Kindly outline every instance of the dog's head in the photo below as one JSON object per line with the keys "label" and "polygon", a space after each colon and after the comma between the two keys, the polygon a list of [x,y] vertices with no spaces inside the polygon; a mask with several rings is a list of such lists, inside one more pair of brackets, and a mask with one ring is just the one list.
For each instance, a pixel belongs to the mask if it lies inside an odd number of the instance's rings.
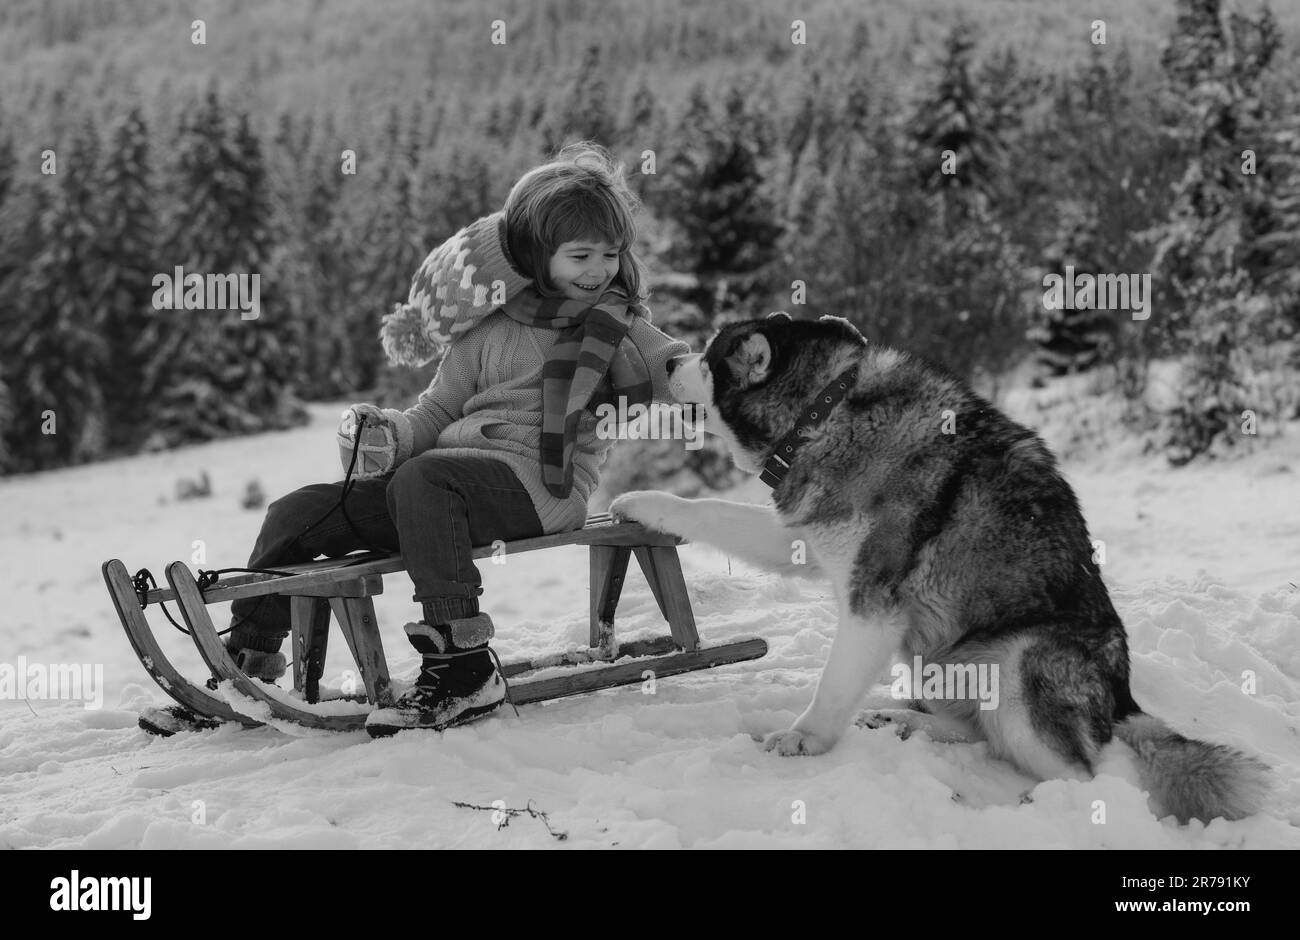
{"label": "dog's head", "polygon": [[784,313],[762,319],[729,323],[709,343],[703,354],[681,357],[670,362],[670,389],[677,402],[702,405],[705,411],[705,430],[723,437],[728,443],[738,466],[751,472],[759,472],[773,445],[792,428],[803,408],[866,346],[866,339],[845,319],[826,315],[817,320],[794,320]]}

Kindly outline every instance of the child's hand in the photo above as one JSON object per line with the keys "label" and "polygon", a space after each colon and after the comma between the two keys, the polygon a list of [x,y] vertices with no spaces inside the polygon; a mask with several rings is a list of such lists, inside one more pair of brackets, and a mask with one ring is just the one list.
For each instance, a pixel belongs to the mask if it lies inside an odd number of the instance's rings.
{"label": "child's hand", "polygon": [[[376,406],[364,403],[353,405],[343,413],[337,434],[341,460],[345,471],[352,465],[354,447],[356,451],[355,477],[361,479],[380,476],[395,468],[399,443],[393,421]],[[356,446],[358,427],[362,428],[360,447]]]}

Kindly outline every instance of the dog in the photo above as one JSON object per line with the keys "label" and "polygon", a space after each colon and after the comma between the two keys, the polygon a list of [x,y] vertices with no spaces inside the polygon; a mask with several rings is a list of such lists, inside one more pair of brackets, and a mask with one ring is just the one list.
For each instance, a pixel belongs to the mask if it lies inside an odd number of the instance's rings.
{"label": "dog", "polygon": [[719,548],[770,570],[827,578],[839,613],[832,646],[811,703],[789,729],[766,735],[765,747],[782,755],[819,755],[830,749],[847,729],[867,692],[894,658],[933,665],[944,674],[995,667],[1000,693],[994,708],[949,683],[936,682],[906,721],[950,729],[943,740],[987,739],[992,752],[1037,779],[1090,779],[1113,737],[1131,746],[1157,816],[1239,819],[1259,811],[1270,785],[1266,765],[1229,747],[1188,739],[1142,710],[1132,697],[1126,631],[1109,598],[1079,504],[1044,442],[955,379],[900,351],[872,345],[844,318],[798,320],[776,313],[767,319],[728,323],[699,354],[670,361],[669,389],[677,401],[704,409],[704,430],[724,438],[737,465],[774,485],[771,507],[713,499],[685,499],[661,492],[627,492],[611,503],[612,516]]}

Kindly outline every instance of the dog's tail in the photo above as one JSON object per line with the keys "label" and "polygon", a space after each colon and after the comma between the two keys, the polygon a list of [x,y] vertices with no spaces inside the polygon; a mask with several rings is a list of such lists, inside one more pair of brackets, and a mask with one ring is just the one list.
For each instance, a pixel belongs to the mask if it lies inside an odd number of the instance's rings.
{"label": "dog's tail", "polygon": [[1160,815],[1172,814],[1183,824],[1193,817],[1207,823],[1217,816],[1234,821],[1259,812],[1270,788],[1269,768],[1260,761],[1230,747],[1186,738],[1152,716],[1139,711],[1113,725],[1115,735],[1134,750],[1138,756],[1141,779]]}

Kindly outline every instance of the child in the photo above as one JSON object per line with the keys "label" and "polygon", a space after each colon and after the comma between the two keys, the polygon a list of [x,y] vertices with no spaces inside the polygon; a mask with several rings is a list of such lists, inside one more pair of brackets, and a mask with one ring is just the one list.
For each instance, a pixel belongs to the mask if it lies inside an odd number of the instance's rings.
{"label": "child", "polygon": [[[366,729],[376,737],[407,728],[443,728],[489,713],[503,703],[503,683],[488,647],[494,625],[478,603],[482,581],[471,557],[471,547],[580,528],[611,441],[597,438],[594,411],[600,402],[668,400],[667,361],[690,351],[649,324],[640,263],[633,253],[636,200],[605,150],[583,144],[565,148],[554,161],[528,171],[512,188],[503,210],[469,225],[431,253],[414,279],[408,302],[386,317],[381,335],[390,360],[416,365],[444,352],[437,374],[414,406],[404,411],[354,405],[339,431],[345,467],[354,454],[356,418],[365,418],[361,447],[368,462],[339,507],[343,483],[309,485],[271,504],[248,566],[258,568],[339,556],[367,547],[401,551],[423,610],[423,619],[404,628],[424,662],[417,683],[392,706],[371,712]],[[289,631],[289,600],[274,596],[233,602],[228,648],[248,674],[272,681],[285,671],[279,647]]]}

